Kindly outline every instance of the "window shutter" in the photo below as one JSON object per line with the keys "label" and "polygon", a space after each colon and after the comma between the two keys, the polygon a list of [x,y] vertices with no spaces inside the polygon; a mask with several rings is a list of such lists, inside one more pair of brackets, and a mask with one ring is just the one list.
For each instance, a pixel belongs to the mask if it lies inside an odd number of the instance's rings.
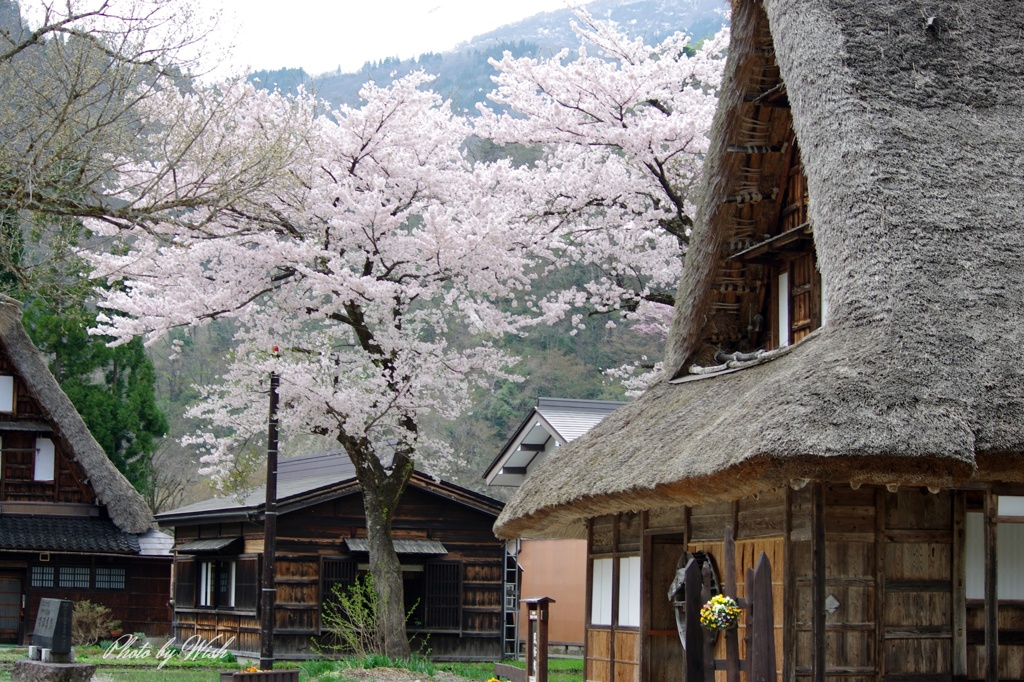
{"label": "window shutter", "polygon": [[259,601],[260,579],[260,564],[258,556],[238,558],[235,580],[235,608],[242,610],[257,610]]}
{"label": "window shutter", "polygon": [[321,603],[327,601],[332,595],[335,586],[348,586],[354,584],[356,578],[357,566],[354,560],[347,558],[339,558],[325,557],[322,562],[321,577]]}
{"label": "window shutter", "polygon": [[460,629],[461,621],[461,582],[462,566],[461,562],[439,561],[425,564],[426,590],[424,600],[424,624],[428,629]]}
{"label": "window shutter", "polygon": [[174,573],[175,577],[174,594],[175,607],[180,608],[190,608],[195,606],[195,562],[191,557],[186,559],[176,559],[174,563]]}

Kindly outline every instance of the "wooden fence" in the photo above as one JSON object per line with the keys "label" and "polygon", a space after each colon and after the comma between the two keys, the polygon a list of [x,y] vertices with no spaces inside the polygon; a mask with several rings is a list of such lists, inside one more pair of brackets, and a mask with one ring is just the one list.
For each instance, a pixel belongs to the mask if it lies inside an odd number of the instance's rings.
{"label": "wooden fence", "polygon": [[[746,617],[747,659],[741,660],[739,654],[739,639],[736,627],[724,630],[726,658],[715,660],[713,652],[717,631],[709,631],[700,624],[700,610],[712,598],[712,591],[719,589],[710,561],[703,561],[692,555],[682,569],[682,589],[677,589],[670,597],[674,599],[681,593],[684,599],[675,602],[680,637],[685,650],[685,681],[690,682],[715,682],[715,670],[725,671],[726,682],[740,682],[740,672],[746,672],[746,682],[776,682],[776,663],[771,568],[767,555],[762,552],[755,569],[748,569],[746,579],[746,597],[735,599]],[[735,562],[735,544],[732,527],[727,527],[725,531],[722,590],[725,595],[735,598],[737,586]]]}

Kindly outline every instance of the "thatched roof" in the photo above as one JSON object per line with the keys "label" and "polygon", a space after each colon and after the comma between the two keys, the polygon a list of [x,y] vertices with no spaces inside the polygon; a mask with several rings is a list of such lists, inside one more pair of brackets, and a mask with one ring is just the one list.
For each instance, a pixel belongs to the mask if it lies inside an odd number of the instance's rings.
{"label": "thatched roof", "polygon": [[153,525],[153,516],[142,497],[116,468],[93,437],[74,406],[49,371],[46,361],[27,335],[22,324],[21,303],[6,296],[0,296],[0,343],[18,375],[48,420],[67,455],[80,466],[99,502],[105,506],[112,521],[125,533],[146,533]]}
{"label": "thatched roof", "polygon": [[[924,15],[920,3],[884,0],[739,0],[733,5],[733,35],[695,229],[678,295],[663,381],[541,466],[507,506],[495,527],[500,536],[580,535],[583,519],[600,514],[731,499],[808,479],[941,487],[971,480],[1024,480],[1024,142],[1024,40],[1024,15],[1000,0],[932,3]],[[772,195],[784,153],[740,154],[735,149],[752,143],[784,148],[785,126],[795,132],[807,177],[810,217],[829,314],[827,324],[810,337],[754,366],[699,378],[689,374],[692,364],[707,364],[716,347],[730,351],[746,326],[742,297],[721,283],[728,257],[771,211],[753,212],[753,225],[737,219],[737,193]]]}

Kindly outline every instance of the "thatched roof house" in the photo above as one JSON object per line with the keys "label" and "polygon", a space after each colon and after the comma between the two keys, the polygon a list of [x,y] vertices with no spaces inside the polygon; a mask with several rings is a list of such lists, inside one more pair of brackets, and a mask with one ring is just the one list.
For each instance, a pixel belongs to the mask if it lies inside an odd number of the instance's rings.
{"label": "thatched roof house", "polygon": [[21,303],[9,297],[0,296],[0,347],[40,408],[43,417],[53,425],[54,433],[70,458],[80,466],[96,496],[118,528],[126,533],[143,534],[155,526],[153,514],[140,495],[109,459],[90,432],[76,409],[50,372],[46,361],[28,336],[22,324]]}
{"label": "thatched roof house", "polygon": [[[854,0],[767,0],[734,2],[733,36],[698,216],[680,287],[663,380],[634,403],[615,412],[530,479],[504,511],[496,528],[503,537],[542,533],[583,536],[583,518],[634,509],[642,495],[644,508],[731,499],[798,479],[835,478],[884,484],[943,486],[975,480],[1024,480],[1024,323],[1024,120],[1019,111],[1024,89],[1024,15],[1002,2],[934,3],[925,14],[915,3]],[[749,269],[737,275],[735,255],[770,230],[784,174],[791,125],[806,174],[810,223],[827,306],[827,323],[816,333],[766,362],[732,373],[691,375],[691,366],[714,364],[714,350],[741,351],[760,294]],[[742,153],[742,147],[778,148],[768,153]],[[742,196],[757,193],[764,199],[751,205]]]}
{"label": "thatched roof house", "polygon": [[1024,11],[1001,0],[919,3],[902,0],[733,0],[731,45],[689,252],[679,288],[663,377],[643,395],[541,464],[506,506],[495,527],[499,537],[587,537],[590,562],[586,679],[681,679],[683,660],[672,602],[664,600],[682,552],[705,552],[721,567],[727,526],[735,532],[740,575],[763,550],[773,564],[777,668],[783,679],[1024,679],[1024,414],[1024,88]]}
{"label": "thatched roof house", "polygon": [[153,517],[142,497],[109,460],[49,370],[46,361],[23,329],[20,302],[0,295],[0,511],[0,612],[0,642],[26,642],[41,598],[88,599],[108,607],[126,630],[154,635],[170,634],[169,588],[171,563],[170,538],[155,529]]}

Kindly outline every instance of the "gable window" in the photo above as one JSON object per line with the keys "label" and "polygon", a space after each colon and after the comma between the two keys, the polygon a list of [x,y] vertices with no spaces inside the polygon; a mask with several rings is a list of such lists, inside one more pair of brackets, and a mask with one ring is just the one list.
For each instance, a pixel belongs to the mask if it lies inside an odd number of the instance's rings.
{"label": "gable window", "polygon": [[14,398],[14,376],[0,375],[0,412],[14,412],[15,403]]}
{"label": "gable window", "polygon": [[37,481],[49,482],[54,480],[55,462],[55,449],[53,441],[49,438],[40,437],[35,440],[34,480]]}
{"label": "gable window", "polygon": [[[807,184],[796,143],[794,138],[788,170],[781,185],[776,219],[758,225],[755,244],[729,257],[735,262],[736,276],[748,277],[760,283],[749,283],[759,294],[750,300],[747,341],[751,348],[781,348],[797,342],[824,324],[827,314],[827,303],[817,265],[813,229],[809,219]],[[755,219],[748,217],[752,225]]]}

